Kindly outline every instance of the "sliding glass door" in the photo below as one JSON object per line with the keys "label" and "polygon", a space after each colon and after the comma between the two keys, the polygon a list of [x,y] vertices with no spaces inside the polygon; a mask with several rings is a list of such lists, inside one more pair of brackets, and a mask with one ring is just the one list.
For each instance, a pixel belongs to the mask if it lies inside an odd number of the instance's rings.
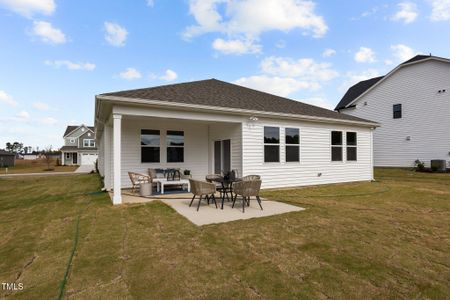
{"label": "sliding glass door", "polygon": [[228,173],[231,169],[231,140],[227,139],[229,140],[219,140],[214,142],[214,173],[217,174],[221,174],[221,172]]}

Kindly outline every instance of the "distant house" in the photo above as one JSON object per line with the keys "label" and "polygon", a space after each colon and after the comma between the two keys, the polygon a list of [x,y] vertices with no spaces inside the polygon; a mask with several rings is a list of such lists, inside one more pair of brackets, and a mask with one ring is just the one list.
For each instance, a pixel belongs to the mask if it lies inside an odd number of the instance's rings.
{"label": "distant house", "polygon": [[0,167],[10,167],[15,166],[15,164],[16,154],[2,150],[0,150]]}
{"label": "distant house", "polygon": [[428,167],[431,159],[436,159],[450,161],[450,140],[449,136],[450,124],[450,59],[425,55],[418,55],[399,65],[386,75],[362,81],[349,88],[335,109],[344,115],[366,118],[378,122],[381,126],[374,131],[374,166],[409,167],[413,166],[416,159],[424,161]]}
{"label": "distant house", "polygon": [[355,181],[373,180],[372,149],[372,133],[377,123],[262,92],[214,79],[96,95],[95,120],[99,150],[99,172],[103,176],[106,189],[114,191],[113,204],[122,203],[121,189],[131,185],[127,171],[147,173],[149,168],[174,168],[189,169],[194,179],[205,180],[205,175],[236,170],[240,176],[255,174],[261,175],[263,188],[289,187]]}
{"label": "distant house", "polygon": [[34,151],[30,153],[26,153],[22,154],[22,158],[25,160],[35,160],[39,158],[41,158],[41,153]]}
{"label": "distant house", "polygon": [[97,159],[98,155],[98,151],[96,145],[95,131],[94,127],[88,126],[83,124],[78,126],[67,126],[67,127],[63,136],[64,140],[64,146],[60,149],[61,153],[61,163],[64,165],[91,165],[95,163]]}

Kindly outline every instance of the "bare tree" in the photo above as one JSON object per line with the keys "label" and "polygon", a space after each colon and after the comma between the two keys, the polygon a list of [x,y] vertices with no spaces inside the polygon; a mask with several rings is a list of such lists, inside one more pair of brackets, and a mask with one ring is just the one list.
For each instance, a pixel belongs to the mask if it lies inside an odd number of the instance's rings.
{"label": "bare tree", "polygon": [[42,154],[47,165],[47,169],[45,170],[50,171],[54,169],[50,167],[53,159],[53,154],[52,147],[51,145],[47,147],[42,151]]}

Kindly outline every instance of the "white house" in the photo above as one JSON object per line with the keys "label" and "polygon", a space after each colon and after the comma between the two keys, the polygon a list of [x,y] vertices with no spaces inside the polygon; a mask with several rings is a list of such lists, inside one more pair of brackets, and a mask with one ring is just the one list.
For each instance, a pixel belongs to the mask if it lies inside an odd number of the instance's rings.
{"label": "white house", "polygon": [[425,55],[419,55],[401,64],[384,76],[374,78],[360,82],[350,88],[335,109],[343,114],[375,121],[381,125],[374,133],[374,166],[407,167],[414,166],[414,162],[418,159],[425,162],[428,167],[432,159],[450,160],[450,60],[438,57]]}
{"label": "white house", "polygon": [[131,185],[127,171],[147,173],[147,169],[173,167],[190,170],[193,178],[204,180],[205,175],[236,169],[240,176],[255,174],[261,175],[264,188],[289,187],[353,181],[373,180],[372,144],[372,133],[377,124],[373,122],[354,117],[217,80],[207,80],[96,95],[95,122],[99,152],[99,171],[104,178],[105,188],[113,191],[113,204],[121,204],[121,189]]}
{"label": "white house", "polygon": [[67,127],[63,136],[64,140],[64,145],[61,149],[61,161],[63,165],[93,165],[96,161],[98,157],[98,151],[96,145],[95,129],[96,128],[82,124],[75,126],[67,126]]}

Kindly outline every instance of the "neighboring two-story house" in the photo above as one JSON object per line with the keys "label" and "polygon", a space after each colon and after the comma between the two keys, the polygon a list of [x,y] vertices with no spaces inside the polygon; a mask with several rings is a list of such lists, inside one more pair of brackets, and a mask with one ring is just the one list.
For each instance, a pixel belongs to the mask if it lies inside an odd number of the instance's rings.
{"label": "neighboring two-story house", "polygon": [[98,151],[96,145],[95,131],[94,127],[88,126],[83,124],[79,126],[67,126],[63,137],[64,139],[64,145],[61,149],[61,161],[63,165],[94,165],[98,157]]}
{"label": "neighboring two-story house", "polygon": [[437,159],[450,161],[450,59],[427,55],[418,55],[399,65],[386,75],[359,82],[349,89],[335,109],[341,113],[374,121],[382,125],[374,131],[374,166],[409,167],[413,166],[416,159],[423,160],[428,167],[431,159]]}

